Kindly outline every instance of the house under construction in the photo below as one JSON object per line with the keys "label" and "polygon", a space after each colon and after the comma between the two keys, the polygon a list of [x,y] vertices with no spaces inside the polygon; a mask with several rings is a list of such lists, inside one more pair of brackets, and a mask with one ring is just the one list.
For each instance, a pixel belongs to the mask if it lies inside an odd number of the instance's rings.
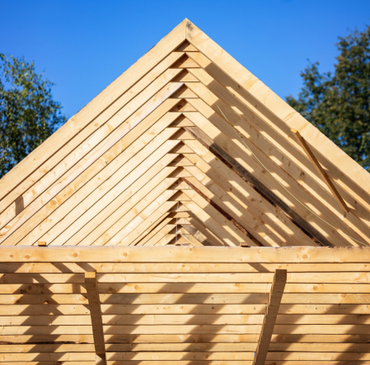
{"label": "house under construction", "polygon": [[40,146],[0,180],[0,365],[256,365],[370,365],[370,174],[354,161],[193,24],[186,19]]}

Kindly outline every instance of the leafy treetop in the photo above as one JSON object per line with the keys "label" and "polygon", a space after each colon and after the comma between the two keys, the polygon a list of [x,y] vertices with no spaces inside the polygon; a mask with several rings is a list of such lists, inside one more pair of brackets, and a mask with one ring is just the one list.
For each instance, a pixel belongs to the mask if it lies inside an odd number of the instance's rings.
{"label": "leafy treetop", "polygon": [[319,62],[309,65],[301,74],[304,85],[296,99],[291,96],[287,96],[287,102],[307,119],[316,126],[329,138],[366,169],[370,172],[370,25],[362,32],[355,31],[346,37],[340,37],[337,46],[340,53],[333,73],[320,74],[318,68]]}
{"label": "leafy treetop", "polygon": [[0,177],[6,173],[46,139],[50,135],[65,122],[65,117],[61,115],[61,105],[52,99],[51,90],[52,83],[43,78],[43,74],[37,74],[33,63],[27,63],[24,58],[7,57],[3,54],[0,54]]}

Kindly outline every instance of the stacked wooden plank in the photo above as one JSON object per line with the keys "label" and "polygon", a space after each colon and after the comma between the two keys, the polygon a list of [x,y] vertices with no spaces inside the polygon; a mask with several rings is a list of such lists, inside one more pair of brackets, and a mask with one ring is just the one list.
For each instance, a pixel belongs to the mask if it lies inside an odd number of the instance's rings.
{"label": "stacked wooden plank", "polygon": [[[324,153],[330,142],[311,126],[302,122],[290,108],[289,120],[277,116],[286,105],[283,101],[279,101],[234,60],[188,21],[184,21],[124,74],[21,163],[1,180],[0,199],[0,245],[31,246],[43,241],[48,246],[161,245],[224,246],[356,246],[370,244],[370,180],[367,172],[360,170],[343,157],[347,165],[333,165],[330,155]],[[303,146],[294,137],[298,132]],[[263,88],[267,95],[258,95]],[[293,133],[290,129],[292,125],[298,130]]]}
{"label": "stacked wooden plank", "polygon": [[347,364],[370,364],[369,249],[283,248],[200,248],[170,247],[148,248],[3,248],[0,266],[2,274],[0,281],[0,364],[46,365],[60,363],[86,365],[95,363],[94,329],[91,323],[92,307],[85,285],[85,272],[96,272],[101,311],[103,347],[108,364],[140,364],[153,365],[162,363],[212,365],[217,364],[252,365],[261,335],[272,283],[276,270],[287,269],[287,279],[267,355],[266,365]]}

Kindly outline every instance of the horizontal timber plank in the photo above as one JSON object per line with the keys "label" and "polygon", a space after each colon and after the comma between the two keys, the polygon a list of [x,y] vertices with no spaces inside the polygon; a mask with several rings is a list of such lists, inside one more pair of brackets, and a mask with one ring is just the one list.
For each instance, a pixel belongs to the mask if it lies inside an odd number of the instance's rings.
{"label": "horizontal timber plank", "polygon": [[286,304],[286,303],[305,304],[346,304],[368,304],[370,301],[370,294],[345,294],[347,293],[339,294],[319,294],[284,294],[281,303]]}
{"label": "horizontal timber plank", "polygon": [[22,344],[28,344],[26,343],[35,344],[40,343],[44,344],[51,343],[63,343],[67,342],[72,343],[85,343],[85,344],[89,343],[94,344],[93,335],[62,335],[46,334],[44,335],[18,335],[0,336],[0,343],[17,344],[17,343]]}
{"label": "horizontal timber plank", "polygon": [[[234,334],[238,335],[251,334],[259,334],[261,327],[260,325],[169,325],[159,326],[147,325],[133,326],[129,325],[123,326],[117,326],[106,325],[104,328],[104,335],[120,335],[124,334],[128,335],[137,334],[145,334],[149,335],[164,334],[178,335],[176,334],[186,335],[190,333],[193,334]],[[0,335],[4,336],[15,335],[45,335],[49,334],[58,335],[91,335],[92,331],[91,326],[6,326],[0,328]]]}
{"label": "horizontal timber plank", "polygon": [[288,334],[284,335],[280,334],[281,335],[273,335],[271,341],[271,342],[276,343],[301,343],[299,342],[306,343],[348,343],[352,344],[359,343],[370,343],[370,335],[345,335],[347,334],[341,335],[312,335],[292,334]]}
{"label": "horizontal timber plank", "polygon": [[[307,360],[305,361],[299,361],[298,365],[370,365],[370,361],[343,361],[339,360],[329,361],[314,361]],[[274,360],[272,361],[267,361],[266,360],[265,365],[297,365],[297,361],[288,361],[290,360],[284,361],[286,360],[278,361]]]}
{"label": "horizontal timber plank", "polygon": [[[225,335],[211,334],[207,334],[159,335],[134,335],[129,334],[125,335],[105,335],[105,344],[122,344],[157,343],[213,343],[217,342],[222,343],[255,343],[258,339],[258,334],[235,335],[223,334]],[[81,342],[88,343],[93,343],[93,335],[59,335],[47,334],[45,335],[28,335],[0,336],[0,342],[13,343],[27,343],[68,342],[73,342],[77,343]]]}
{"label": "horizontal timber plank", "polygon": [[[157,343],[155,344],[149,343],[143,344],[110,344],[106,345],[106,352],[126,352],[130,351],[134,352],[158,352],[162,351],[171,352],[177,352],[181,351],[192,352],[229,352],[234,351],[238,352],[243,351],[255,351],[256,343]],[[87,352],[92,351],[94,345],[90,344],[64,344],[14,345],[10,345],[0,345],[0,353],[5,353],[9,352],[16,353],[24,352],[31,353],[41,353],[54,352],[58,353],[65,352]]]}
{"label": "horizontal timber plank", "polygon": [[369,263],[370,248],[356,247],[325,248],[321,247],[282,247],[276,248],[266,247],[262,248],[252,247],[247,249],[238,247],[193,247],[189,248],[183,247],[93,247],[50,247],[46,249],[41,247],[11,247],[5,246],[0,248],[2,262],[129,262],[212,262],[267,263],[271,262],[280,263],[327,263],[337,263],[341,262],[354,263]]}
{"label": "horizontal timber plank", "polygon": [[[170,365],[230,365],[230,361],[218,360],[182,360],[176,361],[172,360]],[[167,363],[162,361],[152,360],[154,361],[133,360],[115,361],[107,361],[107,365],[162,365]],[[252,365],[253,361],[234,360],[231,365]]]}
{"label": "horizontal timber plank", "polygon": [[210,303],[219,304],[267,304],[268,294],[190,294],[184,293],[182,294],[140,294],[139,296],[136,294],[106,294],[100,295],[101,303],[104,304],[125,304],[123,303],[132,304],[173,304],[177,303],[186,304],[206,304]]}
{"label": "horizontal timber plank", "polygon": [[[330,361],[305,360],[297,362],[298,361],[282,360],[271,360],[265,362],[265,365],[370,365],[370,361],[363,361],[359,360],[349,361],[334,360]],[[182,360],[177,361],[171,361],[171,365],[230,365],[230,361],[218,360]],[[107,361],[107,365],[163,365],[164,361],[150,360],[146,361],[140,360],[125,360],[120,361],[114,360],[116,361]],[[2,362],[2,365],[40,365],[40,362],[36,361],[18,362]],[[95,365],[95,362],[81,361],[82,362],[64,361],[65,365]],[[252,365],[253,361],[248,361],[238,360],[232,362],[232,365]],[[42,365],[59,365],[58,361],[52,362],[44,362],[43,360]]]}
{"label": "horizontal timber plank", "polygon": [[[265,304],[168,304],[118,304],[105,304],[101,305],[102,313],[106,315],[118,315],[131,314],[135,315],[160,314],[236,314],[265,314]],[[85,305],[79,304],[67,305],[69,304],[24,304],[8,305],[4,304],[0,306],[0,315],[14,316],[25,315],[80,315],[89,314],[89,310]],[[280,306],[279,311],[280,315],[316,315],[320,314],[333,315],[357,315],[370,314],[370,305],[345,304],[323,305],[312,305],[289,304]]]}
{"label": "horizontal timber plank", "polygon": [[[242,335],[249,334],[259,334],[262,325],[207,325],[188,324],[184,325],[141,325],[137,326],[127,325],[122,326],[118,325],[104,325],[104,335],[173,335],[203,334],[207,335],[226,334]],[[275,325],[274,332],[275,335],[368,335],[368,325],[339,325]],[[33,335],[47,335],[52,333],[54,335],[91,335],[92,331],[90,326],[5,326],[0,329],[0,336]]]}
{"label": "horizontal timber plank", "polygon": [[27,345],[0,345],[0,353],[4,353],[11,352],[13,353],[26,352],[30,354],[33,353],[46,353],[50,352],[50,353],[73,352],[94,352],[94,344],[50,344],[30,345],[32,344]]}
{"label": "horizontal timber plank", "polygon": [[325,334],[332,335],[344,334],[365,335],[369,333],[369,326],[367,325],[312,325],[280,325],[276,324],[274,328],[274,334],[294,334],[313,335],[317,334],[321,335]]}
{"label": "horizontal timber plank", "polygon": [[[105,343],[107,344],[152,343],[244,343],[242,342],[255,343],[259,339],[259,334],[232,335],[224,334],[209,334],[157,335],[128,335],[105,335]],[[355,345],[359,343],[363,343],[367,345],[370,341],[370,335],[307,335],[297,334],[289,335],[273,335],[271,341],[273,343],[285,345],[295,343],[312,343],[314,344],[327,343]],[[93,343],[93,335],[62,335],[46,334],[44,335],[6,335],[0,336],[0,342],[5,343],[14,344],[18,343],[22,344],[27,343],[35,344],[52,342],[57,343],[69,342],[80,343]],[[271,349],[276,348],[271,345]]]}
{"label": "horizontal timber plank", "polygon": [[255,334],[260,333],[261,325],[192,325],[177,325],[155,326],[148,325],[132,326],[129,325],[125,326],[104,326],[105,335],[113,334],[117,335],[126,334],[181,334],[185,335],[190,333],[193,334]]}
{"label": "horizontal timber plank", "polygon": [[289,352],[269,352],[267,355],[267,360],[295,360],[295,361],[299,360],[300,365],[301,360],[319,360],[324,361],[335,360],[339,360],[343,361],[345,360],[349,361],[358,360],[370,360],[370,353],[362,353],[348,352],[344,353],[338,352],[323,353],[319,352],[311,353],[313,352],[297,352],[293,353]]}
{"label": "horizontal timber plank", "polygon": [[53,316],[47,315],[49,316],[0,316],[0,325],[3,326],[47,326],[70,325],[74,325],[78,326],[83,325],[91,325],[91,319],[90,315],[80,316],[66,316],[68,315]]}
{"label": "horizontal timber plank", "polygon": [[92,335],[92,326],[79,326],[6,326],[0,328],[0,335],[4,336],[33,335],[51,335],[49,334],[56,335]]}
{"label": "horizontal timber plank", "polygon": [[304,273],[319,272],[317,273],[330,272],[341,272],[345,278],[344,272],[363,272],[370,272],[370,264],[330,263],[321,264],[319,263],[308,264],[302,263],[293,264],[277,263],[261,263],[257,264],[241,263],[209,263],[205,262],[199,263],[175,263],[171,262],[163,263],[120,263],[112,262],[96,263],[92,262],[86,263],[72,263],[74,262],[59,263],[55,262],[31,263],[0,262],[0,273],[34,273],[38,275],[45,273],[63,273],[78,277],[77,273],[82,274],[90,269],[100,273],[146,273],[150,272],[157,273],[227,273],[269,273],[273,274],[276,269],[286,269],[288,272],[288,278],[295,272]]}
{"label": "horizontal timber plank", "polygon": [[[164,294],[101,294],[100,299],[102,304],[175,304],[177,303],[186,304],[263,304],[267,303],[268,294],[181,294]],[[13,295],[0,295],[0,304],[88,304],[87,299],[84,295],[76,294],[44,294],[40,295],[26,294],[17,294]]]}
{"label": "horizontal timber plank", "polygon": [[[181,302],[183,304],[206,304],[210,303],[219,304],[263,304],[267,303],[268,294],[257,293],[231,294],[214,294],[176,293],[146,294],[135,294],[100,294],[100,299],[102,304],[173,304]],[[294,294],[284,294],[282,300],[282,304],[368,304],[370,301],[370,294],[307,294],[298,293]],[[15,294],[0,295],[0,304],[87,304],[87,300],[84,295],[78,294]]]}
{"label": "horizontal timber plank", "polygon": [[[370,361],[360,361],[362,360],[346,361],[337,360],[329,361],[312,361],[308,360],[296,362],[298,361],[280,360],[265,361],[265,365],[336,365],[370,365]],[[230,365],[230,361],[216,360],[182,360],[177,361],[171,361],[171,365]],[[107,361],[107,365],[163,365],[164,361],[160,361],[152,360],[154,361],[130,360],[119,361]],[[39,361],[21,362],[2,362],[2,365],[40,365]],[[80,362],[64,361],[65,365],[95,365],[95,362],[90,362],[84,361]],[[248,361],[239,360],[232,362],[232,365],[253,365],[253,360]],[[60,365],[57,361],[53,362],[42,362],[42,365]]]}
{"label": "horizontal timber plank", "polygon": [[85,296],[78,294],[54,294],[56,295],[48,294],[39,295],[27,294],[18,294],[14,295],[0,295],[0,305],[5,304],[58,304],[88,304],[88,300]]}
{"label": "horizontal timber plank", "polygon": [[327,284],[315,283],[313,284],[287,284],[285,291],[287,293],[341,293],[339,294],[348,293],[370,293],[370,284]]}
{"label": "horizontal timber plank", "polygon": [[348,351],[354,353],[370,353],[370,344],[365,344],[343,343],[271,343],[269,349],[270,352],[275,351],[300,352],[343,352]]}
{"label": "horizontal timber plank", "polygon": [[278,315],[277,317],[276,324],[298,324],[296,325],[305,324],[354,324],[370,324],[370,316],[366,316],[359,314],[350,314],[342,315],[344,314],[335,315],[331,314],[319,315],[307,315],[301,314],[299,315]]}
{"label": "horizontal timber plank", "polygon": [[171,325],[176,325],[180,324],[189,325],[193,324],[206,325],[220,325],[233,324],[237,325],[252,324],[262,324],[263,320],[263,315],[206,315],[202,314],[203,315],[130,315],[123,315],[103,316],[103,323],[106,325],[162,325],[166,324]]}
{"label": "horizontal timber plank", "polygon": [[[178,365],[227,365],[230,363],[227,361],[217,360],[211,361],[197,361],[186,360],[182,361],[171,361],[171,364]],[[126,361],[108,361],[107,364],[110,365],[164,365],[162,361],[152,361],[128,360]],[[44,361],[41,363],[38,361],[29,361],[25,362],[18,361],[16,362],[2,362],[1,365],[60,365],[59,361]],[[96,365],[95,361],[63,361],[67,365]],[[252,365],[252,361],[233,361],[232,365]],[[363,365],[362,363],[358,365]],[[368,365],[369,363],[364,364]]]}
{"label": "horizontal timber plank", "polygon": [[201,334],[173,334],[169,335],[163,334],[155,334],[151,335],[141,334],[127,334],[109,335],[105,335],[105,343],[115,343],[119,344],[128,343],[244,343],[242,342],[251,343],[255,343],[258,339],[258,334],[205,334],[199,333]]}
{"label": "horizontal timber plank", "polygon": [[[37,361],[27,361],[25,362],[19,361],[15,362],[4,362],[0,363],[3,365],[3,364],[22,365],[39,365],[41,364]],[[88,361],[70,361],[68,360],[63,362],[67,363],[65,364],[72,365],[94,365],[95,363],[96,362]],[[43,360],[42,365],[58,365],[58,361],[44,361]]]}
{"label": "horizontal timber plank", "polygon": [[[212,279],[209,284],[194,281],[186,283],[176,283],[170,282],[154,283],[138,282],[122,283],[98,284],[100,294],[128,293],[268,293],[272,284],[264,283],[236,282],[226,283],[212,283]],[[0,294],[69,294],[86,293],[86,289],[81,284],[53,284],[34,283],[30,284],[0,284]],[[362,293],[366,294],[370,293],[370,284],[316,284],[287,284],[285,293],[338,293],[342,294],[353,293]]]}
{"label": "horizontal timber plank", "polygon": [[95,352],[83,353],[82,352],[78,353],[75,353],[6,353],[0,354],[0,361],[3,362],[9,361],[10,362],[17,362],[37,360],[38,362],[57,361],[57,362],[64,361],[95,361]]}
{"label": "horizontal timber plank", "polygon": [[[151,273],[113,273],[97,274],[97,279],[99,283],[187,283],[191,282],[204,283],[272,283],[273,273],[248,273],[213,273],[210,267],[210,272],[204,273],[203,271],[190,273],[159,273],[155,272]],[[370,283],[370,272],[332,272],[328,273],[293,273],[287,274],[287,283],[305,283],[315,285],[324,285],[324,289],[330,286],[337,287],[333,284],[339,283],[355,285],[356,283],[365,284]],[[8,273],[4,274],[0,274],[0,288],[2,284],[54,284],[59,283],[84,284],[83,277],[83,273],[70,273],[56,274],[30,273],[26,275],[14,273]],[[290,284],[288,292],[293,290],[297,285],[297,291],[303,291],[299,284]],[[151,265],[147,264],[145,267],[147,272],[151,269],[156,269],[156,264]],[[314,292],[321,289],[315,288]],[[367,288],[363,284],[362,288]],[[231,270],[234,268],[230,265]],[[244,264],[245,267],[249,264]]]}
{"label": "horizontal timber plank", "polygon": [[[130,314],[134,315],[157,314],[240,314],[264,314],[265,305],[257,305],[239,304],[231,305],[225,304],[219,305],[195,304],[151,305],[136,305],[124,304],[122,305],[101,305],[102,313],[108,315],[119,315]],[[29,305],[25,304],[11,305],[3,305],[0,305],[0,316],[6,315],[8,316],[31,315],[73,315],[90,314],[89,310],[85,305],[75,304],[77,305],[41,304],[37,304]]]}
{"label": "horizontal timber plank", "polygon": [[99,284],[99,289],[100,293],[203,293],[261,293],[269,293],[271,284],[255,283],[201,283],[194,282],[190,283],[149,283],[105,284]]}
{"label": "horizontal timber plank", "polygon": [[255,351],[256,347],[256,343],[179,343],[175,344],[171,343],[159,343],[153,344],[150,343],[146,344],[112,344],[106,345],[106,352],[125,352],[129,351],[136,352],[146,352],[150,351],[155,352],[161,351],[172,352],[184,351],[189,352],[209,352],[234,351],[238,352],[243,351],[249,352],[251,351]]}
{"label": "horizontal timber plank", "polygon": [[313,304],[315,305],[307,304],[281,304],[279,308],[279,313],[282,314],[370,314],[370,305],[348,304],[341,304],[338,303],[334,304]]}
{"label": "horizontal timber plank", "polygon": [[226,360],[230,361],[237,360],[252,360],[254,355],[253,356],[253,352],[214,352],[210,353],[198,352],[158,352],[154,353],[144,352],[139,353],[125,352],[118,353],[107,353],[107,360],[159,360],[163,361],[176,360]]}
{"label": "horizontal timber plank", "polygon": [[[158,325],[201,324],[217,325],[230,324],[262,324],[263,320],[263,315],[220,315],[216,314],[202,315],[131,315],[103,315],[102,320],[104,325]],[[52,316],[0,316],[0,326],[20,326],[24,325],[28,326],[33,325],[39,326],[74,325],[91,325],[91,320],[90,316],[69,316],[65,315],[57,316]],[[319,322],[311,322],[314,323],[321,323]]]}

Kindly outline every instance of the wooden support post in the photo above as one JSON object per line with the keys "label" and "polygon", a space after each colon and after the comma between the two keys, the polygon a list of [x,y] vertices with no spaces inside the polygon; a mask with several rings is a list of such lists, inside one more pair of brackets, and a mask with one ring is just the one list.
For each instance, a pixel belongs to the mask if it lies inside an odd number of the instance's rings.
{"label": "wooden support post", "polygon": [[96,274],[95,272],[85,272],[85,281],[88,300],[91,318],[93,333],[94,342],[96,355],[96,365],[106,365],[106,359],[104,337],[102,319],[98,287],[97,285]]}
{"label": "wooden support post", "polygon": [[254,360],[253,365],[264,365],[265,363],[272,335],[278,312],[284,290],[285,284],[286,284],[287,272],[286,270],[278,269],[275,272],[275,274],[271,289],[269,300],[266,310],[264,321],[261,332]]}
{"label": "wooden support post", "polygon": [[335,198],[338,202],[344,211],[348,213],[349,209],[328,175],[323,168],[304,139],[296,129],[290,129],[299,143],[317,170],[328,186]]}

